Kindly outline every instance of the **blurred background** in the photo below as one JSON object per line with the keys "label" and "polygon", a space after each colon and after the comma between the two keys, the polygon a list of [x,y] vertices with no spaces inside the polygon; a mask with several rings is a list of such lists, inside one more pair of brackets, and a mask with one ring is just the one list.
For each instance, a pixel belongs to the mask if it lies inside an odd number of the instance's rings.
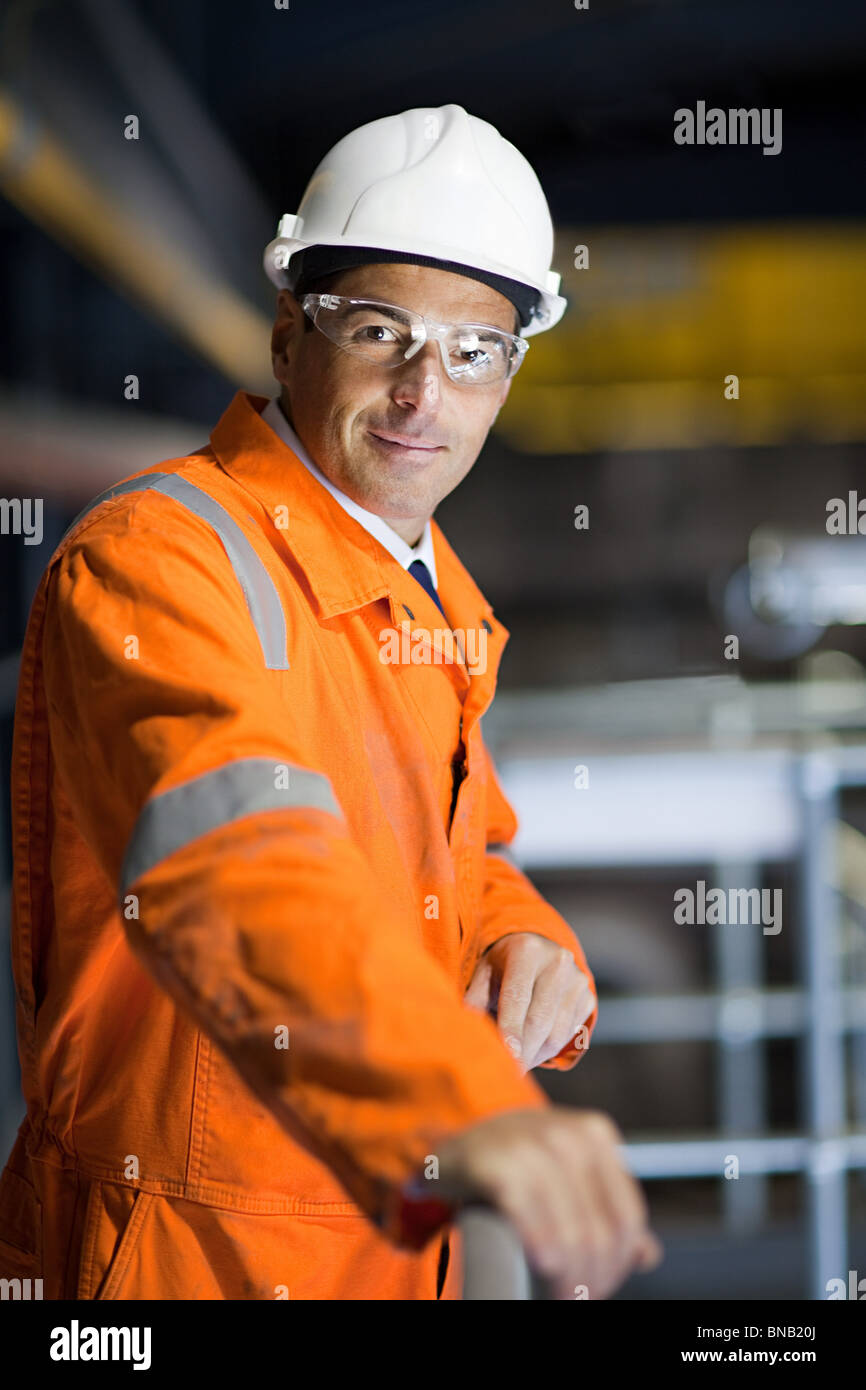
{"label": "blurred background", "polygon": [[[407,108],[456,102],[496,125],[534,164],[551,204],[568,313],[557,331],[537,337],[475,469],[436,516],[512,636],[484,731],[521,820],[517,858],[578,931],[599,985],[602,1009],[591,1052],[570,1074],[535,1073],[557,1102],[607,1109],[622,1128],[668,1254],[659,1271],[626,1284],[622,1299],[827,1298],[827,1280],[866,1277],[866,188],[864,177],[866,11],[855,0],[601,3],[580,11],[564,0],[352,4],[327,0],[242,5],[236,0],[10,0],[0,8],[0,494],[44,499],[42,544],[0,533],[0,743],[7,786],[18,655],[32,593],[62,531],[88,498],[121,477],[202,444],[237,388],[273,393],[268,344],[275,295],[261,268],[261,252],[327,149],[352,127]],[[782,109],[782,148],[675,145],[674,110],[706,106]],[[21,1115],[8,949],[10,847],[7,794],[0,803],[2,975],[0,1146],[4,1160]],[[675,892],[764,890],[783,906],[779,932],[759,922],[688,925],[675,920]],[[838,498],[846,520],[840,534],[828,532],[828,505]]]}

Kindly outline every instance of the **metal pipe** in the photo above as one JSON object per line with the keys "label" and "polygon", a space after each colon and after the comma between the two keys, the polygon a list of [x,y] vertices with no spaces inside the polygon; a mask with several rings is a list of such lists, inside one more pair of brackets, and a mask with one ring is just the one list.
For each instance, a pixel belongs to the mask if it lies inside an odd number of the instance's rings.
{"label": "metal pipe", "polygon": [[840,950],[839,913],[833,865],[835,827],[839,818],[837,770],[831,755],[814,751],[802,758],[799,775],[803,822],[801,873],[803,910],[801,948],[805,981],[809,995],[809,1018],[803,1046],[802,1080],[813,1147],[807,1168],[810,1251],[809,1281],[814,1299],[824,1298],[828,1279],[847,1276],[847,1203],[845,1150],[844,1043],[839,1024],[840,1002]]}
{"label": "metal pipe", "polygon": [[528,1264],[519,1238],[510,1221],[500,1212],[489,1206],[471,1204],[462,1208],[456,1221],[462,1238],[463,1264],[463,1300],[507,1301],[531,1299],[531,1282]]}

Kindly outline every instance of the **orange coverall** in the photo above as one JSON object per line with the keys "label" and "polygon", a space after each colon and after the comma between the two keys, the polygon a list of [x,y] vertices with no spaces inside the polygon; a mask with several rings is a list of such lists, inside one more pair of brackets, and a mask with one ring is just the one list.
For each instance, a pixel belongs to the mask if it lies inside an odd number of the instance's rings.
{"label": "orange coverall", "polygon": [[[444,619],[420,584],[328,493],[260,417],[266,398],[238,391],[204,447],[110,488],[76,519],[53,554],[33,601],[22,655],[13,750],[13,963],[26,1115],[0,1182],[0,1277],[42,1278],[45,1299],[436,1299],[440,1245],[453,1212],[435,1199],[436,1180],[405,1190],[444,1138],[499,1111],[550,1104],[542,1090],[512,1059],[492,1020],[462,1003],[480,953],[506,933],[533,930],[567,947],[592,980],[575,934],[508,858],[516,823],[481,737],[507,632],[434,523],[439,592],[452,628],[487,632],[487,670],[436,660],[430,646]],[[409,624],[413,661],[382,663],[382,631]],[[460,1297],[459,1260],[452,1259],[442,1298]],[[545,1066],[570,1068],[582,1053],[571,1045]],[[454,760],[462,777],[451,818]]]}

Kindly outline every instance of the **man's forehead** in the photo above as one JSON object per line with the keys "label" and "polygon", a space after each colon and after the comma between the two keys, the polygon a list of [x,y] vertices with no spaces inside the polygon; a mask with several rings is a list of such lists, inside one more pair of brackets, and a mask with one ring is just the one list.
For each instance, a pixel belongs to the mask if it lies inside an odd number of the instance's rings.
{"label": "man's forehead", "polygon": [[444,321],[471,321],[488,322],[510,332],[514,332],[516,311],[512,302],[491,287],[470,277],[437,268],[407,263],[373,263],[342,271],[334,277],[329,288],[335,293],[386,300]]}

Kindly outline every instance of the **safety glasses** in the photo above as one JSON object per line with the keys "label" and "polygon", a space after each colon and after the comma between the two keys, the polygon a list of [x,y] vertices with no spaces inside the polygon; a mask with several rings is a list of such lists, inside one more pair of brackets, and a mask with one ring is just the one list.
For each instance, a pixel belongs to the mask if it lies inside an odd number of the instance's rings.
{"label": "safety glasses", "polygon": [[518,370],[529,344],[527,340],[489,325],[479,324],[440,324],[413,311],[382,301],[323,293],[307,293],[301,300],[302,308],[318,329],[341,349],[386,368],[394,368],[412,358],[430,338],[438,341],[445,370],[452,382],[468,385],[492,385],[513,375]]}

